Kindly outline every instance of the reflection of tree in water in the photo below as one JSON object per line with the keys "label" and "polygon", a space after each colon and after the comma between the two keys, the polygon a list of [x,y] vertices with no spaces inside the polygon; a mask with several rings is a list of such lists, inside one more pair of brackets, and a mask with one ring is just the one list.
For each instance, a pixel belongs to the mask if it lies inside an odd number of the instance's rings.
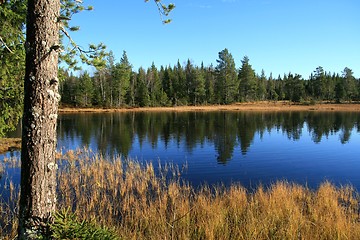
{"label": "reflection of tree in water", "polygon": [[303,112],[284,112],[283,115],[284,115],[282,119],[283,121],[281,125],[282,125],[282,129],[287,135],[288,139],[297,140],[299,140],[302,134],[302,131],[305,120],[305,113]]}
{"label": "reflection of tree in water", "polygon": [[247,113],[241,113],[237,114],[237,125],[236,123],[237,129],[238,137],[240,144],[241,151],[244,156],[247,152],[253,141],[256,132],[264,127],[264,123],[261,127],[258,124],[265,121],[262,121],[262,116],[257,114]]}
{"label": "reflection of tree in water", "polygon": [[216,150],[218,154],[217,158],[218,162],[222,164],[226,164],[226,162],[232,158],[233,153],[236,143],[236,117],[234,120],[234,115],[228,114],[224,112],[219,112],[221,113],[216,114],[215,119],[214,125],[215,123],[214,132],[215,132],[213,141],[214,141],[215,150]]}
{"label": "reflection of tree in water", "polygon": [[305,123],[314,143],[320,143],[322,138],[334,134],[339,134],[339,141],[346,144],[350,139],[352,130],[356,127],[359,132],[360,113],[322,112],[264,112],[260,113],[252,112],[187,112],[183,113],[173,112],[153,112],[149,113],[129,112],[130,113],[84,114],[68,114],[60,115],[58,127],[58,138],[80,139],[82,145],[96,144],[100,153],[107,154],[120,154],[127,157],[136,138],[140,147],[147,141],[155,150],[160,142],[167,148],[170,142],[176,143],[179,148],[183,143],[189,153],[196,147],[205,143],[213,143],[214,147],[217,152],[217,162],[224,164],[233,157],[234,149],[238,146],[243,154],[247,154],[257,133],[261,138],[264,132],[276,130],[285,133],[290,140],[297,141],[302,137]]}
{"label": "reflection of tree in water", "polygon": [[357,124],[360,119],[360,114],[353,112],[344,113],[340,112],[315,112],[308,115],[307,122],[309,131],[312,135],[312,138],[315,143],[320,143],[323,137],[328,137],[332,134],[339,133],[340,137],[340,142],[343,144],[350,140],[351,131],[356,127],[359,131]]}

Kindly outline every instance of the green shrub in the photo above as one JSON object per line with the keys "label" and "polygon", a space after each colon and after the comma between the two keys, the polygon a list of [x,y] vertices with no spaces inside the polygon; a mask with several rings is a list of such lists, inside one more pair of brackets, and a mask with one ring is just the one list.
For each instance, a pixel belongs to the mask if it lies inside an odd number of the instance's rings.
{"label": "green shrub", "polygon": [[111,230],[105,227],[101,227],[94,223],[89,222],[85,221],[79,221],[75,215],[68,210],[63,210],[56,213],[54,217],[54,223],[50,225],[51,229],[53,238],[58,239],[97,239],[112,240],[119,239]]}

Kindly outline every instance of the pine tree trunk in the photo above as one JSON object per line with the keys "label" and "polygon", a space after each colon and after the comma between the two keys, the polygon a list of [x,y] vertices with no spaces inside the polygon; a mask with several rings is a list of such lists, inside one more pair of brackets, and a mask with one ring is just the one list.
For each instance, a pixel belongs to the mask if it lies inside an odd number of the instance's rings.
{"label": "pine tree trunk", "polygon": [[41,235],[48,233],[47,225],[51,219],[51,215],[55,211],[56,201],[56,172],[57,166],[55,161],[56,141],[56,130],[58,103],[60,98],[58,91],[58,60],[59,28],[58,18],[60,9],[60,0],[28,0],[26,42],[26,69],[24,91],[25,89],[23,124],[21,161],[22,165],[21,170],[21,193],[20,202],[18,235],[19,239],[34,239]]}

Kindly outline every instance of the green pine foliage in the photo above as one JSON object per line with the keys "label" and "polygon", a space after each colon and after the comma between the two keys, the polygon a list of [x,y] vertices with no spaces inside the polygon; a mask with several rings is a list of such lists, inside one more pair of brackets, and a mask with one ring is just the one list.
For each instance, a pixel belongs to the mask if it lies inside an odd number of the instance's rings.
{"label": "green pine foliage", "polygon": [[226,48],[219,53],[219,58],[220,59],[216,60],[218,64],[215,69],[216,73],[216,81],[217,95],[218,103],[223,104],[227,104],[232,103],[237,100],[236,95],[237,95],[237,91],[239,84],[236,69],[235,62],[230,52]]}
{"label": "green pine foliage", "polygon": [[0,85],[0,137],[5,135],[7,131],[15,129],[18,123],[22,113],[23,97],[23,82],[25,71],[25,56],[24,41],[25,41],[23,33],[25,27],[26,5],[26,0],[9,0],[0,5]]}
{"label": "green pine foliage", "polygon": [[84,85],[83,73],[77,77],[68,72],[62,73],[65,79],[61,85],[62,101],[63,105],[109,107],[144,107],[169,106],[224,104],[230,104],[238,102],[259,101],[274,101],[285,100],[296,103],[311,103],[319,101],[334,102],[355,102],[360,100],[360,81],[354,77],[353,71],[346,67],[341,74],[327,72],[321,67],[317,67],[307,80],[298,74],[289,73],[274,79],[271,73],[268,78],[263,69],[259,76],[252,67],[247,56],[242,59],[240,68],[236,70],[235,61],[228,50],[224,49],[219,54],[216,67],[202,65],[198,66],[188,59],[183,65],[178,61],[175,65],[157,68],[154,63],[147,70],[141,67],[135,73],[125,51],[120,61],[116,63],[114,54],[110,52],[107,62],[104,67],[98,69],[91,78],[92,86],[88,80],[88,85]]}
{"label": "green pine foliage", "polygon": [[111,73],[111,78],[109,79],[111,83],[110,85],[111,93],[111,97],[112,101],[111,102],[110,107],[120,107],[124,105],[125,101],[126,95],[129,90],[131,78],[131,72],[132,74],[131,68],[132,68],[130,64],[125,50],[119,63],[117,63],[109,69]]}
{"label": "green pine foliage", "polygon": [[[0,137],[4,136],[8,131],[15,129],[22,115],[23,107],[25,64],[25,30],[27,7],[27,0],[8,0],[0,2],[0,100]],[[106,55],[104,44],[90,45],[87,50],[80,48],[72,38],[70,32],[79,30],[79,26],[73,26],[69,23],[73,15],[85,10],[92,10],[91,6],[84,6],[82,1],[72,0],[61,0],[61,11],[58,20],[61,25],[60,37],[62,41],[58,46],[54,46],[55,50],[60,49],[66,51],[60,51],[60,60],[68,64],[69,68],[78,69],[77,63],[79,59],[98,68],[104,64],[104,58]],[[75,80],[66,72],[60,70],[59,79],[65,79],[69,83],[59,85],[65,96],[63,102],[73,105],[78,104],[75,96],[81,88],[81,84],[69,82]],[[92,96],[88,96],[89,100],[85,102],[85,105],[91,105]]]}
{"label": "green pine foliage", "polygon": [[249,63],[249,57],[245,56],[242,61],[242,65],[239,71],[239,73],[238,77],[240,82],[239,91],[240,100],[243,101],[252,101],[257,100],[257,79],[255,73],[255,72],[252,67]]}
{"label": "green pine foliage", "polygon": [[114,240],[119,239],[112,230],[105,227],[101,227],[94,223],[86,221],[81,221],[72,213],[68,210],[63,210],[56,213],[54,217],[54,221],[50,227],[52,234],[52,239],[87,239],[91,240],[91,239],[95,240],[99,239],[108,240]]}

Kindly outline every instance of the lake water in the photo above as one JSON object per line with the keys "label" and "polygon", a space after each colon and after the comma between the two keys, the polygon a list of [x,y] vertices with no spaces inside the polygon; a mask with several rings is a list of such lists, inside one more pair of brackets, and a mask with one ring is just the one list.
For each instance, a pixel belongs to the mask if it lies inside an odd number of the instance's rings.
{"label": "lake water", "polygon": [[[193,185],[198,186],[203,183],[214,184],[223,183],[227,185],[233,182],[238,182],[249,189],[254,188],[260,183],[267,185],[278,180],[286,180],[316,188],[321,182],[328,180],[337,185],[351,184],[360,191],[360,113],[328,112],[180,112],[147,113],[131,112],[129,113],[95,113],[63,114],[59,115],[58,132],[58,148],[63,151],[80,148],[87,146],[94,151],[110,156],[119,155],[136,159],[140,161],[150,161],[156,164],[170,162],[180,166],[187,165],[182,175],[184,179],[190,181]],[[18,178],[18,173],[12,169],[9,173],[8,178]]]}

